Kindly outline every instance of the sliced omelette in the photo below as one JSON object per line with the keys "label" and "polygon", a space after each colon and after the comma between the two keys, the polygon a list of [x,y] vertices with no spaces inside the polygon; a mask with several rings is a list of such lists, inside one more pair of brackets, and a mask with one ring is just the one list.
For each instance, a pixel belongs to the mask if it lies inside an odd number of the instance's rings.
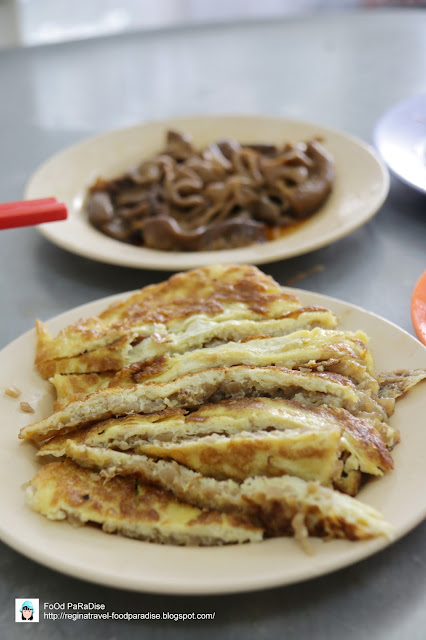
{"label": "sliced omelette", "polygon": [[[212,319],[208,314],[199,314],[188,319],[175,328],[176,334],[168,326],[160,324],[143,326],[131,331],[106,346],[96,348],[75,356],[40,361],[36,364],[43,377],[48,378],[56,374],[80,374],[113,370],[119,370],[134,363],[155,358],[164,354],[183,353],[206,346],[234,341],[245,340],[253,336],[282,336],[298,330],[320,327],[333,330],[338,320],[330,311],[317,307],[306,307],[287,312],[278,318],[268,319]],[[40,321],[36,324],[38,344],[43,344],[49,337],[47,329]],[[227,315],[239,314],[240,302]]]}
{"label": "sliced omelette", "polygon": [[156,485],[173,492],[176,497],[201,508],[213,509],[246,517],[263,527],[267,536],[293,535],[294,517],[299,516],[310,535],[357,540],[373,538],[379,536],[392,537],[392,528],[375,509],[353,498],[322,486],[315,482],[310,482],[291,476],[282,476],[278,478],[268,478],[260,476],[249,478],[240,484],[231,479],[220,481],[190,470],[178,463],[163,460],[155,461],[145,456],[81,445],[68,441],[67,454],[81,465],[101,472],[104,477],[113,479],[117,474],[137,476],[144,482]]}
{"label": "sliced omelette", "polygon": [[54,411],[60,410],[73,400],[82,399],[88,395],[95,392],[108,387],[116,372],[105,372],[101,373],[92,373],[73,375],[64,375],[56,374],[49,380],[55,388],[56,394],[56,400],[54,404]]}
{"label": "sliced omelette", "polygon": [[98,473],[85,469],[69,460],[46,464],[39,470],[26,491],[28,504],[36,511],[52,520],[70,519],[74,522],[95,523],[102,526],[103,532],[120,534],[129,537],[156,542],[186,545],[218,545],[259,541],[264,537],[262,528],[251,523],[247,518],[234,514],[225,514],[212,510],[205,510],[180,502],[167,491],[143,484],[137,477],[116,477],[105,483]]}
{"label": "sliced omelette", "polygon": [[280,475],[287,473],[309,480],[316,479],[327,486],[333,481],[344,491],[354,495],[359,484],[349,490],[338,481],[340,477],[357,470],[373,475],[380,475],[393,468],[392,458],[376,430],[371,423],[356,418],[343,409],[305,406],[298,402],[281,398],[256,397],[222,401],[214,404],[207,404],[192,412],[180,409],[172,409],[145,415],[139,414],[106,420],[74,433],[54,437],[40,447],[39,456],[65,456],[67,438],[91,446],[130,450],[159,458],[171,458],[214,477],[227,477],[242,479],[251,475]]}
{"label": "sliced omelette", "polygon": [[121,383],[125,386],[134,383],[151,381],[168,382],[190,373],[220,366],[229,367],[244,364],[254,366],[284,366],[291,369],[302,367],[315,370],[320,366],[326,371],[330,365],[334,372],[349,376],[358,383],[364,382],[364,388],[368,384],[376,394],[379,389],[377,381],[373,378],[374,370],[371,355],[366,345],[368,338],[363,332],[354,333],[350,332],[333,331],[317,328],[312,330],[295,331],[289,335],[270,338],[254,338],[241,342],[229,342],[213,347],[194,350],[181,355],[164,355],[154,359],[140,362],[122,370],[110,381],[110,386],[117,386]]}
{"label": "sliced omelette", "polygon": [[230,478],[239,481],[254,476],[274,477],[289,474],[308,480],[317,480],[323,485],[332,486],[333,476],[338,473],[339,446],[341,431],[330,426],[322,430],[297,429],[281,431],[271,431],[243,432],[229,436],[215,434],[183,441],[179,443],[161,442],[141,443],[132,450],[154,458],[172,459],[206,476],[222,479]]}
{"label": "sliced omelette", "polygon": [[[283,293],[278,284],[255,267],[242,265],[213,265],[204,268],[172,276],[168,281],[145,288],[126,299],[112,305],[97,317],[83,319],[63,329],[56,337],[52,337],[42,322],[37,323],[37,345],[35,362],[42,375],[47,378],[57,373],[97,372],[120,369],[133,361],[156,356],[166,352],[182,352],[203,346],[217,339],[224,341],[241,339],[253,335],[264,335],[271,331],[274,336],[293,331],[300,319],[302,327],[322,326],[332,328],[336,325],[336,317],[326,309],[312,308],[303,309],[296,297]],[[282,329],[276,324],[272,326],[261,325],[266,321],[283,319]],[[136,356],[131,355],[136,348]]]}
{"label": "sliced omelette", "polygon": [[380,386],[379,393],[380,397],[388,399],[397,399],[405,394],[416,385],[426,379],[426,369],[408,370],[404,369],[390,372],[384,372],[378,375],[377,378]]}
{"label": "sliced omelette", "polygon": [[150,413],[169,408],[195,408],[206,402],[226,398],[260,395],[284,396],[289,393],[296,399],[305,398],[307,402],[318,405],[326,403],[344,408],[366,410],[372,405],[371,399],[358,392],[354,384],[345,377],[331,373],[306,372],[287,369],[283,367],[254,367],[242,365],[225,368],[208,369],[184,376],[167,383],[143,383],[122,388],[118,387],[103,389],[88,396],[84,399],[70,402],[66,407],[39,422],[21,429],[19,436],[22,439],[44,440],[52,436],[73,431],[90,422],[116,416],[138,413]]}
{"label": "sliced omelette", "polygon": [[58,393],[53,414],[20,430],[19,438],[32,440],[40,446],[38,456],[66,457],[64,461],[46,464],[34,478],[28,492],[29,505],[49,518],[98,523],[105,531],[153,541],[182,544],[221,544],[260,540],[263,536],[312,535],[356,540],[391,535],[391,528],[375,510],[354,499],[366,475],[380,476],[394,468],[390,450],[399,442],[399,432],[389,420],[397,398],[426,376],[425,371],[399,371],[377,376],[365,333],[338,330],[335,314],[321,307],[303,306],[295,296],[284,293],[275,281],[254,267],[242,265],[214,265],[174,276],[161,284],[149,286],[114,304],[95,317],[80,320],[52,337],[42,322],[37,323],[36,366],[43,377],[49,378]]}

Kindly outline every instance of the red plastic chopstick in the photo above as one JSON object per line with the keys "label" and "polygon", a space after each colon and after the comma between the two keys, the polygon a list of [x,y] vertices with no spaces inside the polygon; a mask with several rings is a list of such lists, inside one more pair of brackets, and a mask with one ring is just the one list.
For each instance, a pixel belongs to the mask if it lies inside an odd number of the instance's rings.
{"label": "red plastic chopstick", "polygon": [[0,204],[0,229],[4,229],[35,225],[42,223],[67,219],[67,209],[65,204],[58,201],[55,197],[39,199],[13,202]]}

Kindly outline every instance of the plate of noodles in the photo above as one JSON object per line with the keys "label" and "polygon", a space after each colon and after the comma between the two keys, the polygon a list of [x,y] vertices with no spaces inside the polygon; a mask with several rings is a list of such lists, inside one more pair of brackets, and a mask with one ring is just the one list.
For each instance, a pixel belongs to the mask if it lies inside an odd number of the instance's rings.
{"label": "plate of noodles", "polygon": [[199,116],[151,122],[105,133],[78,143],[58,153],[37,169],[28,182],[25,193],[27,199],[54,196],[66,203],[69,213],[67,221],[40,225],[39,230],[48,240],[69,251],[98,261],[130,267],[172,270],[187,269],[222,262],[262,264],[303,254],[335,242],[367,222],[379,209],[387,195],[389,184],[387,169],[371,147],[360,140],[317,124],[276,117],[254,116]]}

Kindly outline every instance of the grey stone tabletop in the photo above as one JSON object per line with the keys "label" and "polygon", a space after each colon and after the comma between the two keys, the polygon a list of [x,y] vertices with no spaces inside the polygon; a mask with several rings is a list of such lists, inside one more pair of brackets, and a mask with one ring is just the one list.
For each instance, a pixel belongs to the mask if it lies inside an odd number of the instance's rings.
{"label": "grey stone tabletop", "polygon": [[[380,116],[396,102],[426,91],[426,12],[419,10],[386,10],[320,15],[293,19],[138,33],[42,47],[0,51],[0,202],[20,199],[30,174],[42,162],[63,147],[96,133],[151,119],[181,115],[219,113],[262,113],[308,120],[345,131],[371,143],[374,127]],[[177,597],[125,592],[88,583],[51,571],[0,543],[0,637],[11,640],[23,637],[53,639],[80,636],[94,639],[220,637],[226,640],[237,638],[289,638],[419,640],[426,637],[426,524],[422,524],[401,540],[380,553],[353,566],[308,582],[254,593],[203,597]],[[283,284],[299,273],[320,264],[325,268],[300,282],[299,287],[343,299],[381,315],[413,334],[410,316],[410,294],[426,263],[426,198],[393,178],[388,199],[374,219],[335,244],[303,256],[261,267]],[[0,349],[34,325],[34,318],[46,319],[86,302],[160,281],[167,273],[110,266],[73,255],[49,243],[33,228],[0,232]],[[178,612],[215,612],[214,621],[44,621],[30,627],[14,623],[14,598],[23,593],[32,594],[44,602],[101,602],[111,611]]]}

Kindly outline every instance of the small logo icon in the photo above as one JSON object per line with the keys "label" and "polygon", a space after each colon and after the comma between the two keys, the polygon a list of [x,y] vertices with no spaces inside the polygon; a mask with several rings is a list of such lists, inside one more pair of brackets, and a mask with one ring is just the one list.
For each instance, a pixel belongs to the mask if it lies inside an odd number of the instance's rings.
{"label": "small logo icon", "polygon": [[39,599],[34,598],[28,599],[21,599],[17,598],[19,599],[15,599],[15,622],[39,622]]}

